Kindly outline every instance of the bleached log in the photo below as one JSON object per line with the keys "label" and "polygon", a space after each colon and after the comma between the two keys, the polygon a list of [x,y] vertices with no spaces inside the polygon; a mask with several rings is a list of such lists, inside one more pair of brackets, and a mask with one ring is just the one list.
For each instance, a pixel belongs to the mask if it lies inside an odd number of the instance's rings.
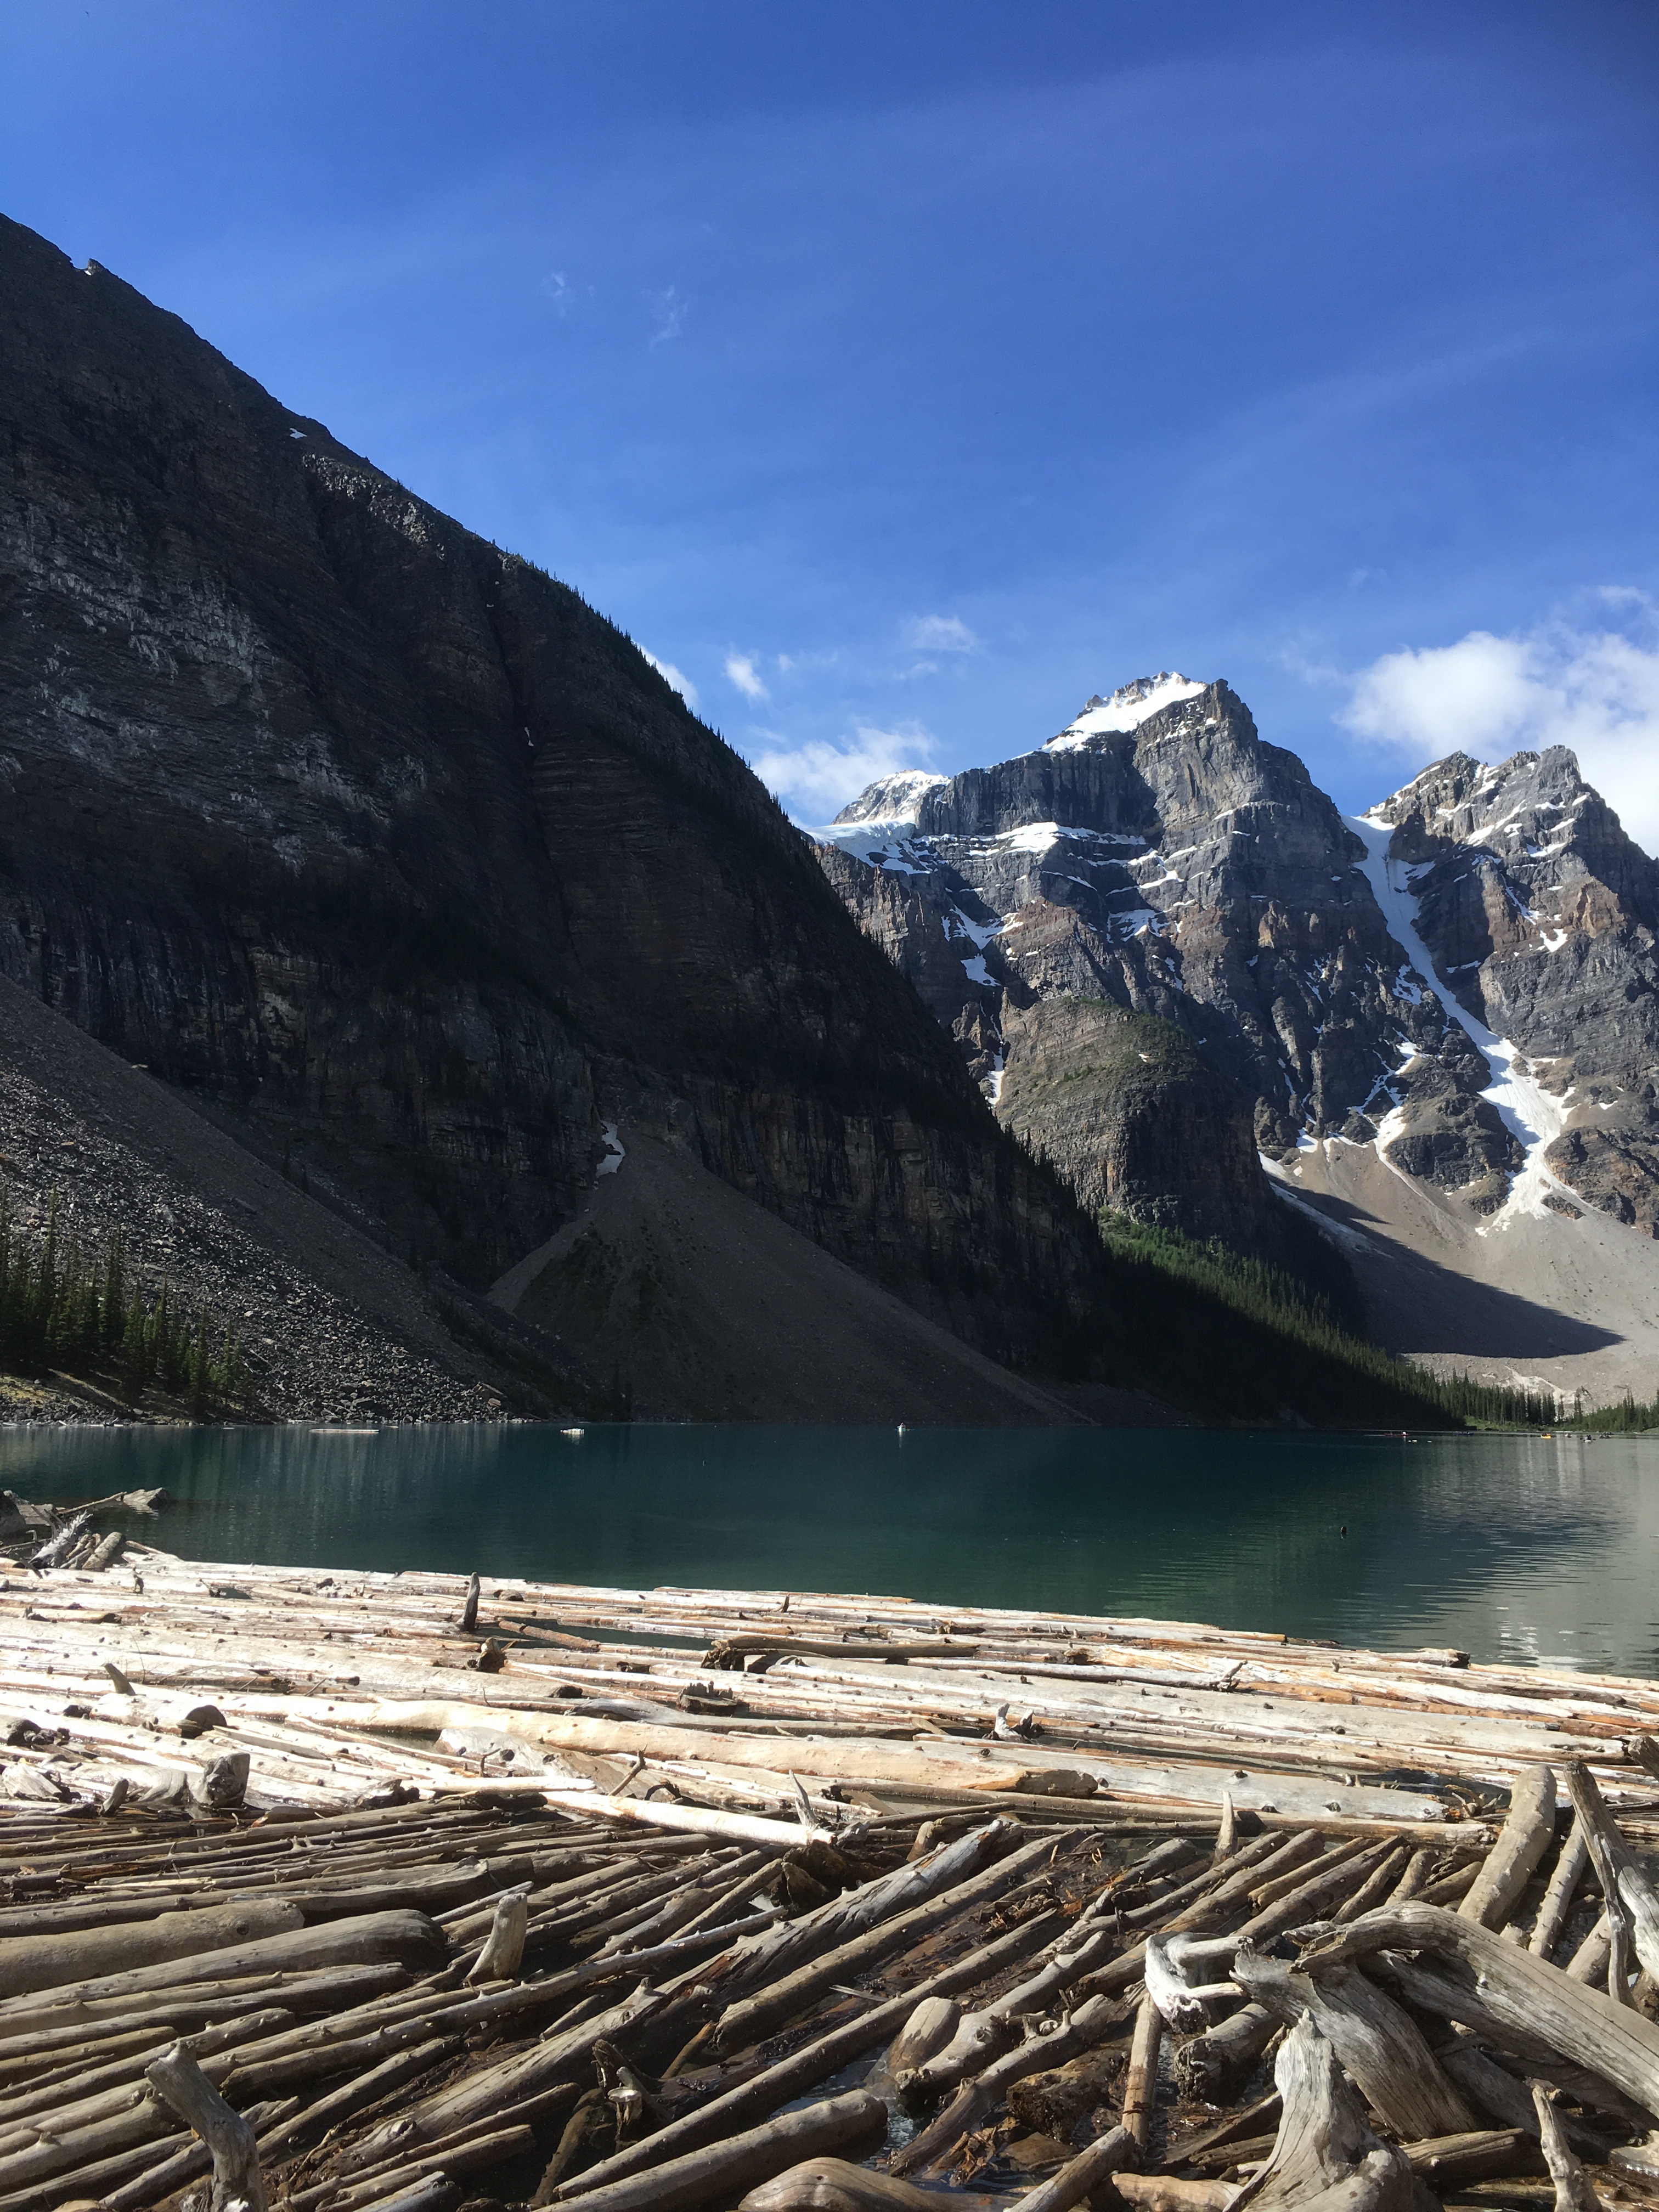
{"label": "bleached log", "polygon": [[[104,1976],[52,1986],[50,1992],[55,2003],[92,2002],[185,1988],[191,1984],[337,1966],[382,1963],[431,1964],[441,1960],[447,1947],[430,1919],[415,1911],[391,1911],[368,1915],[292,1930]],[[14,2033],[24,2014],[38,2009],[27,1993],[0,2002],[0,2033]]]}
{"label": "bleached log", "polygon": [[201,1911],[167,1912],[108,1927],[0,1939],[0,2000],[120,1975],[128,1970],[224,1950],[230,1947],[301,1929],[305,1923],[301,1910],[286,1900],[250,1900]]}
{"label": "bleached log", "polygon": [[894,2178],[832,2156],[808,2160],[748,2192],[740,2202],[738,2212],[939,2212],[937,2195],[921,2191]]}
{"label": "bleached log", "polygon": [[727,2052],[752,2043],[799,2010],[819,1990],[862,1970],[913,1942],[964,1909],[991,1899],[1008,1888],[1051,1847],[1042,1838],[999,1858],[1013,1831],[997,1821],[944,1846],[924,1861],[912,1863],[799,1920],[734,1947],[731,1966],[710,1975],[714,1988],[752,1990],[722,2010],[714,2039],[718,2050]]}
{"label": "bleached log", "polygon": [[879,2098],[859,2090],[781,2115],[759,2125],[636,2174],[584,2191],[580,2200],[589,2212],[682,2212],[682,2209],[714,2202],[733,2203],[741,2193],[816,2155],[842,2154],[861,2143],[872,2146],[880,2142],[888,2124],[886,2108]]}
{"label": "bleached log", "polygon": [[1605,1985],[1612,1948],[1612,1925],[1609,1913],[1604,1909],[1576,1948],[1563,1970],[1573,1979],[1592,1986]]}
{"label": "bleached log", "polygon": [[479,1956],[465,1978],[470,1984],[514,1978],[518,1974],[524,1951],[528,1924],[527,1885],[507,1891],[496,1903],[491,1928]]}
{"label": "bleached log", "polygon": [[1036,2034],[1025,2044],[1000,2056],[963,2084],[938,2116],[892,2159],[890,2169],[897,2174],[916,2171],[939,2161],[963,2135],[981,2124],[1017,2081],[1027,2075],[1054,2065],[1092,2045],[1121,2023],[1121,2008],[1109,1998],[1102,1996],[1091,1999],[1048,2035]]}
{"label": "bleached log", "polygon": [[1509,1813],[1498,1837],[1459,1907],[1460,1914],[1492,1929],[1502,1927],[1554,1837],[1556,1820],[1556,1778],[1551,1766],[1540,1765],[1528,1768],[1515,1779]]}
{"label": "bleached log", "polygon": [[1432,1906],[1413,1903],[1400,1908],[1383,1908],[1340,1929],[1328,1930],[1303,1954],[1302,1966],[1317,1974],[1336,1962],[1351,1962],[1380,1949],[1417,1949],[1462,1962],[1479,1978],[1480,2000],[1490,2015],[1547,2043],[1567,2058],[1596,2073],[1659,2118],[1659,2028],[1633,2011],[1586,1987],[1476,1922]]}
{"label": "bleached log", "polygon": [[1249,1996],[1288,2024],[1311,2020],[1384,2124],[1407,2141],[1467,2131],[1476,2124],[1474,2116],[1442,2069],[1412,2017],[1357,1970],[1334,1966],[1315,1975],[1298,1972],[1284,1962],[1243,1948],[1235,1961],[1235,1975]]}
{"label": "bleached log", "polygon": [[1527,1945],[1534,1955],[1547,1959],[1571,1910],[1574,1896],[1589,1864],[1589,1840],[1583,1818],[1575,1814],[1573,1824],[1559,1855]]}
{"label": "bleached log", "polygon": [[1228,2212],[1243,2193],[1237,2186],[1219,2180],[1188,2179],[1159,2173],[1144,2174],[1121,2170],[1112,2176],[1114,2192],[1121,2202],[1146,2212]]}
{"label": "bleached log", "polygon": [[580,2194],[589,2187],[649,2168],[756,2118],[823,2081],[902,2027],[922,2000],[975,1987],[1030,1953],[1053,1929],[1051,1918],[1023,1924],[929,1978],[927,1982],[807,2045],[762,2072],[567,2184],[557,2193],[558,2201]]}
{"label": "bleached log", "polygon": [[1361,1887],[1332,1915],[1337,1924],[1343,1924],[1393,1898],[1408,1865],[1412,1855],[1408,1846],[1401,1844],[1384,1857]]}
{"label": "bleached log", "polygon": [[1244,1992],[1231,1981],[1191,1984],[1182,1970],[1176,1948],[1184,1939],[1148,1936],[1144,1953],[1144,1978],[1147,1993],[1168,2027],[1187,2034],[1199,2033],[1244,2002]]}
{"label": "bleached log", "polygon": [[1121,2107],[1121,2121],[1139,2152],[1146,2148],[1156,2103],[1159,2058],[1164,2026],[1163,2017],[1149,1992],[1142,2000],[1136,2014]]}
{"label": "bleached log", "polygon": [[1531,2072],[1547,2077],[1586,2107],[1615,2115],[1623,2124],[1640,2127],[1649,2124],[1646,2109],[1593,2070],[1565,2058],[1539,2035],[1489,2008],[1475,1974],[1459,1960],[1446,1963],[1427,1957],[1409,1959],[1386,1953],[1377,1957],[1374,1968],[1401,1998],[1418,2010],[1459,2023],[1496,2047],[1521,2059]]}
{"label": "bleached log", "polygon": [[1431,1849],[1420,1848],[1413,1851],[1398,1883],[1386,1901],[1390,1906],[1401,1905],[1419,1896],[1430,1881],[1437,1854]]}
{"label": "bleached log", "polygon": [[987,2064],[1018,2036],[1021,2020],[1048,2009],[1050,2002],[1114,1951],[1117,1940],[1108,1929],[1086,1930],[1045,1963],[1035,1973],[979,2010],[963,2015],[949,2044],[929,2058],[896,2078],[900,2096],[908,2107],[924,2106]]}
{"label": "bleached log", "polygon": [[880,2068],[883,2077],[896,2083],[914,2069],[921,2067],[951,2042],[962,2016],[960,2007],[953,1997],[937,1996],[922,1998],[915,2006],[886,2053]]}
{"label": "bleached log", "polygon": [[1556,2212],[1604,2212],[1599,2197],[1590,2184],[1583,2168],[1568,2144],[1550,2092],[1541,2084],[1534,2084],[1532,2094],[1538,2122],[1542,2150],[1555,2190]]}
{"label": "bleached log", "polygon": [[160,2098],[207,2143],[212,2155],[213,2178],[206,2212],[266,2212],[266,2202],[253,2126],[224,2100],[183,2044],[178,2044],[149,2067],[146,2076]]}
{"label": "bleached log", "polygon": [[[1579,1761],[1570,1761],[1565,1767],[1565,1778],[1604,1896],[1616,1958],[1620,1944],[1620,1919],[1627,1923],[1629,1942],[1640,1965],[1650,1973],[1659,1977],[1659,1893],[1612,1820],[1594,1777]],[[1626,1985],[1622,1972],[1618,1977],[1619,1993],[1623,1996]]]}
{"label": "bleached log", "polygon": [[1106,2132],[1046,2180],[1018,2199],[1018,2212],[1066,2212],[1091,2195],[1097,2187],[1134,2162],[1139,2150],[1128,2130],[1120,2125]]}
{"label": "bleached log", "polygon": [[1358,2098],[1344,2077],[1335,2051],[1310,2016],[1304,2018],[1286,2034],[1273,2069],[1283,2107],[1274,2148],[1252,2192],[1252,2203],[1264,2211],[1320,2203],[1340,2188],[1352,2212],[1409,2212],[1415,2191],[1410,2166],[1401,2153],[1382,2143],[1370,2128]]}
{"label": "bleached log", "polygon": [[1249,2002],[1223,2023],[1176,2047],[1172,2062],[1176,2080],[1184,2094],[1195,2101],[1219,2103],[1231,2086],[1260,2056],[1280,2026],[1277,2016],[1264,2005]]}

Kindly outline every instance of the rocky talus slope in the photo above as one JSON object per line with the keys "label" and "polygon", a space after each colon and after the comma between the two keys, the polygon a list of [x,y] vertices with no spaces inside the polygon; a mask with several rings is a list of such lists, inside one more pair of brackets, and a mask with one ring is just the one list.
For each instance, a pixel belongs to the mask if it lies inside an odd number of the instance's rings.
{"label": "rocky talus slope", "polygon": [[[1098,698],[1048,744],[982,770],[884,779],[817,836],[828,878],[948,1029],[999,1115],[1057,1166],[1085,1200],[1272,1255],[1278,1198],[1294,1194],[1345,1241],[1387,1340],[1428,1358],[1605,1390],[1647,1382],[1659,1352],[1659,1255],[1614,1246],[1585,1265],[1599,1229],[1564,1243],[1556,1230],[1590,1215],[1652,1239],[1659,1224],[1659,872],[1559,749],[1487,767],[1454,755],[1365,817],[1345,819],[1291,754],[1264,742],[1230,688],[1164,673]],[[1110,1042],[1129,1016],[1146,1024],[1139,1079]],[[1455,1293],[1396,1266],[1385,1244],[1457,1279]],[[1175,1089],[1151,1072],[1183,1068]]]}
{"label": "rocky talus slope", "polygon": [[[234,1328],[248,1380],[247,1411],[267,1419],[361,1422],[495,1419],[516,1407],[546,1412],[597,1408],[600,1395],[579,1359],[537,1358],[540,1390],[526,1395],[521,1376],[447,1324],[441,1298],[378,1246],[195,1113],[189,1103],[146,1071],[134,1068],[16,986],[0,979],[0,1172],[12,1229],[36,1246],[55,1197],[61,1253],[74,1243],[89,1261],[120,1235],[129,1281],[152,1295],[163,1285],[188,1313],[207,1308],[216,1330]],[[105,1419],[128,1407],[88,1374],[46,1371],[0,1383],[0,1418]],[[165,1417],[182,1411],[151,1399],[143,1409]],[[471,1309],[452,1285],[451,1315]],[[501,1328],[499,1349],[512,1350],[513,1332]]]}
{"label": "rocky talus slope", "polygon": [[830,891],[807,846],[736,754],[694,718],[629,640],[561,584],[465,531],[259,388],[185,327],[94,264],[82,271],[38,236],[0,222],[0,973],[189,1099],[198,1111],[397,1256],[482,1291],[578,1213],[593,1188],[609,1122],[666,1145],[835,1258],[999,1359],[1044,1362],[1110,1334],[1109,1274],[1070,1194],[996,1126],[957,1054]]}

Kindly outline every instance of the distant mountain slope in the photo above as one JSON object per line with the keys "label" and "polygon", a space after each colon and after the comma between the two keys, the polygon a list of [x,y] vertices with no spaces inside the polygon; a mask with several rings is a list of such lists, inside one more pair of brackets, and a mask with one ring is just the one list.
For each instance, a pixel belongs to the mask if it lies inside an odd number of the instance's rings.
{"label": "distant mountain slope", "polygon": [[[56,1198],[59,1267],[74,1244],[85,1261],[104,1257],[112,1236],[121,1236],[126,1279],[152,1299],[162,1285],[191,1316],[205,1305],[217,1330],[234,1328],[250,1383],[250,1409],[272,1419],[401,1420],[490,1417],[507,1407],[579,1413],[599,1411],[601,1398],[580,1360],[535,1362],[542,1389],[526,1395],[489,1346],[457,1340],[433,1294],[402,1264],[198,1115],[175,1091],[125,1061],[14,984],[0,978],[0,1172],[13,1240],[38,1257],[52,1200]],[[13,1415],[0,1387],[0,1419]]]}
{"label": "distant mountain slope", "polygon": [[[1388,830],[1386,856],[1401,895],[1413,902],[1402,926],[1414,929],[1442,983],[1480,1033],[1506,1041],[1528,1064],[1509,1072],[1508,1085],[1546,1175],[1614,1218],[1659,1237],[1659,866],[1626,836],[1615,814],[1582,778],[1571,751],[1558,747],[1486,767],[1463,755],[1449,756],[1376,808],[1367,821]],[[1548,1185],[1535,1176],[1538,1201],[1548,1202]]]}
{"label": "distant mountain slope", "polygon": [[18,225],[0,225],[0,971],[161,1078],[390,1248],[481,1289],[577,1212],[593,1183],[606,1121],[659,1138],[832,1254],[999,1358],[1073,1364],[1110,1332],[1110,1271],[1069,1194],[995,1126],[958,1057],[830,890],[807,847],[743,763],[692,715],[629,641],[567,588],[457,526],[267,394],[179,322],[95,264],[84,271]]}
{"label": "distant mountain slope", "polygon": [[[1651,1239],[1659,1229],[1659,873],[1560,750],[1487,768],[1454,755],[1366,817],[1345,821],[1292,756],[1261,740],[1247,709],[1227,688],[1164,672],[1091,701],[1073,724],[1036,750],[951,777],[905,775],[873,786],[817,836],[828,877],[951,1031],[998,1114],[1057,1165],[1087,1202],[1269,1253],[1283,1213],[1237,1123],[1249,1124],[1272,1182],[1358,1228],[1341,1246],[1370,1289],[1376,1325],[1395,1347],[1478,1364],[1496,1380],[1529,1372],[1607,1393],[1659,1366],[1659,1247],[1615,1248],[1616,1265],[1581,1267],[1579,1246],[1541,1225],[1593,1209]],[[1131,1082],[1101,1023],[1112,1008],[1176,1026],[1213,1081],[1153,1079],[1184,1062],[1173,1047],[1139,1050],[1145,1075]],[[1420,1263],[1411,1291],[1382,1249],[1398,1243]],[[1503,1303],[1504,1267],[1525,1277],[1525,1295]],[[1481,1239],[1528,1221],[1499,1248]]]}

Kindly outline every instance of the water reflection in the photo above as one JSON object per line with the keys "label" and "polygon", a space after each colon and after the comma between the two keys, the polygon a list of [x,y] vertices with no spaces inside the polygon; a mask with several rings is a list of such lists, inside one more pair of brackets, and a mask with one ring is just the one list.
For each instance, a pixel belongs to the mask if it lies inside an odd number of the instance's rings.
{"label": "water reflection", "polygon": [[591,1429],[577,1442],[539,1428],[435,1427],[360,1435],[294,1431],[0,1431],[0,1483],[33,1496],[87,1496],[162,1482],[179,1498],[160,1540],[191,1557],[349,1566],[471,1568],[645,1589],[662,1582],[901,1592],[939,1601],[1031,1605],[1196,1620],[1386,1645],[1456,1644],[1480,1656],[1659,1674],[1653,1592],[1659,1560],[1659,1440],[1443,1437],[1407,1441],[1179,1431],[957,1431],[634,1426]]}

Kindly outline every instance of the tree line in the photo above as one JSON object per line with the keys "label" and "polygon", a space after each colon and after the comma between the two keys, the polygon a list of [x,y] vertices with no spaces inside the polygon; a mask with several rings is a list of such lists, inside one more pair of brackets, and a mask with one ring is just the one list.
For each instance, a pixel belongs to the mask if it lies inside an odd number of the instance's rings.
{"label": "tree line", "polygon": [[[1397,1358],[1348,1325],[1342,1302],[1270,1262],[1237,1252],[1218,1240],[1202,1241],[1108,1210],[1100,1218],[1107,1247],[1139,1278],[1132,1311],[1149,1356],[1158,1340],[1180,1343],[1184,1352],[1173,1379],[1190,1404],[1212,1414],[1285,1405],[1315,1418],[1381,1425],[1425,1424],[1545,1428],[1571,1425],[1553,1390],[1534,1391],[1480,1382],[1466,1375],[1442,1375],[1407,1358]],[[1195,1339],[1194,1322],[1224,1307],[1243,1325]],[[1611,1425],[1591,1415],[1583,1425]]]}
{"label": "tree line", "polygon": [[115,1395],[134,1405],[152,1388],[200,1413],[240,1407],[246,1395],[248,1376],[233,1324],[217,1328],[205,1304],[189,1308],[164,1279],[158,1286],[133,1274],[118,1230],[94,1255],[61,1232],[58,1194],[50,1194],[45,1231],[33,1231],[13,1219],[9,1194],[0,1189],[0,1360],[15,1371],[86,1370],[115,1384]]}

